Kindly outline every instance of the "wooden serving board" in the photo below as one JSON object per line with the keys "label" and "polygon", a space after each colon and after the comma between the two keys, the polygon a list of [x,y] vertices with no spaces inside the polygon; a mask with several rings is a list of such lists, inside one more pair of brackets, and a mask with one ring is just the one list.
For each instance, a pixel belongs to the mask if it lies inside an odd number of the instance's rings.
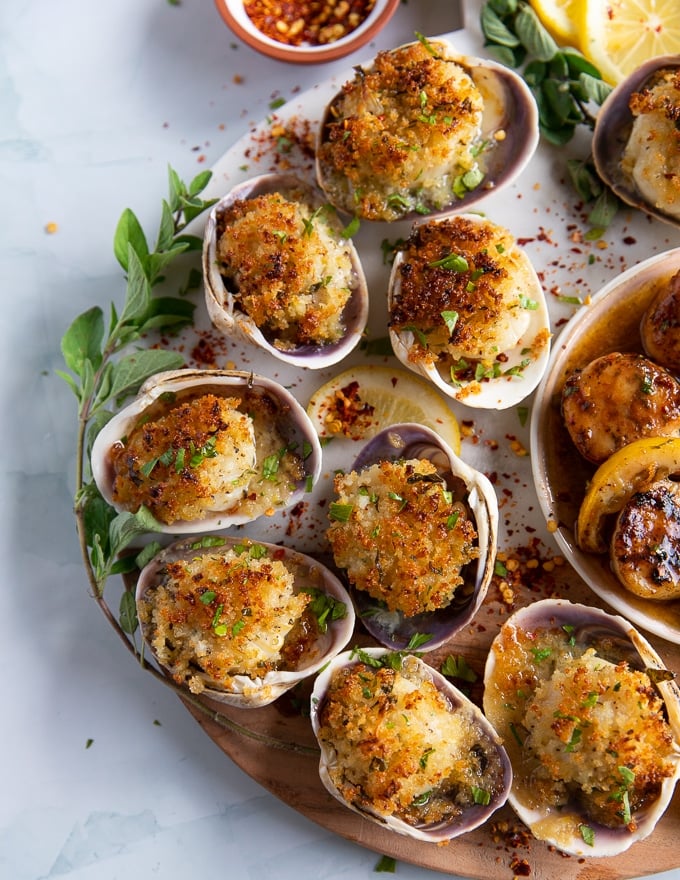
{"label": "wooden serving board", "polygon": [[[278,798],[324,828],[373,851],[441,872],[485,880],[498,880],[526,876],[539,880],[617,880],[679,867],[680,790],[676,793],[667,811],[651,836],[634,844],[626,853],[606,858],[583,858],[560,853],[554,848],[534,839],[508,805],[500,810],[483,826],[444,845],[429,844],[407,838],[365,819],[346,808],[328,794],[317,776],[319,755],[309,721],[302,710],[308,705],[309,687],[291,697],[283,697],[270,706],[253,710],[238,710],[212,702],[209,707],[243,729],[241,733],[203,715],[199,709],[186,705],[206,733],[241,769]],[[515,598],[511,604],[504,601],[498,576],[474,624],[441,648],[423,658],[437,669],[447,654],[462,655],[478,677],[469,694],[477,704],[481,700],[483,668],[490,645],[501,624],[516,608],[554,595],[607,609],[565,564],[553,566],[553,556],[539,560],[538,568],[517,556],[521,566],[510,583]],[[680,648],[653,637],[647,637],[670,669],[680,672]],[[356,644],[370,644],[358,625]]]}

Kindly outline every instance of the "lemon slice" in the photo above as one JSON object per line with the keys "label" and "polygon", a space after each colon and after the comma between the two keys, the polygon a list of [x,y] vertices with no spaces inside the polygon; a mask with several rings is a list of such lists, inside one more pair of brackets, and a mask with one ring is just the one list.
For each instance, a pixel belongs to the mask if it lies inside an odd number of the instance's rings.
{"label": "lemon slice", "polygon": [[576,46],[578,42],[578,32],[577,28],[578,12],[582,0],[530,0],[530,4],[544,26],[555,40],[562,44]]}
{"label": "lemon slice", "polygon": [[321,439],[342,436],[355,440],[368,439],[390,425],[406,422],[415,422],[431,428],[458,454],[460,450],[460,432],[458,422],[447,401],[433,387],[413,374],[404,370],[381,366],[366,365],[348,369],[334,377],[314,392],[307,406],[307,411]]}
{"label": "lemon slice", "polygon": [[604,522],[607,515],[619,512],[635,492],[652,482],[680,472],[680,438],[652,437],[634,441],[618,450],[599,466],[592,478],[580,508],[576,526],[576,540],[579,547],[587,552],[602,553],[607,549],[604,533]]}
{"label": "lemon slice", "polygon": [[680,3],[676,0],[581,0],[579,27],[581,51],[599,70],[605,80],[614,86],[653,56],[680,54]]}

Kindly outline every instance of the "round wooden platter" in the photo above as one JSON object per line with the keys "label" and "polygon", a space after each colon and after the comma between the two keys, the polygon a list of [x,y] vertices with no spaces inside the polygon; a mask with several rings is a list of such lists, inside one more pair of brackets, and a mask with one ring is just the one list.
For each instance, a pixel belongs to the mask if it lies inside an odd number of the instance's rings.
{"label": "round wooden platter", "polygon": [[[614,880],[672,869],[680,865],[677,843],[680,820],[680,791],[676,793],[668,809],[651,836],[634,844],[626,853],[606,858],[585,858],[567,855],[534,839],[509,806],[502,808],[482,827],[440,846],[406,838],[350,811],[328,794],[318,777],[319,754],[307,715],[310,685],[261,709],[241,710],[214,703],[207,704],[217,715],[211,718],[193,706],[186,706],[209,737],[246,773],[282,801],[326,829],[375,852],[444,873],[485,880],[503,880],[524,875],[539,880]],[[478,676],[469,691],[475,703],[481,700],[483,668],[491,641],[508,615],[521,606],[555,594],[574,601],[606,608],[567,564],[553,566],[549,558],[535,566],[533,561],[517,558],[521,565],[511,586],[513,598],[509,604],[506,585],[503,598],[498,577],[475,623],[440,649],[423,656],[436,669],[447,655],[462,656]],[[680,648],[652,636],[648,638],[671,670],[680,670]],[[370,644],[357,625],[356,644]]]}

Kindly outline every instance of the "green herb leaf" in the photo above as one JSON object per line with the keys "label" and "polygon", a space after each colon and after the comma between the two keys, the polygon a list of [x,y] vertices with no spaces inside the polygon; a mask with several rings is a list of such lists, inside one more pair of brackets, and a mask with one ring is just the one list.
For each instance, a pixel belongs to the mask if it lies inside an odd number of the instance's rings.
{"label": "green herb leaf", "polygon": [[147,241],[140,222],[130,208],[124,210],[120,218],[114,234],[114,253],[119,263],[125,271],[129,271],[129,261],[130,251],[134,252],[140,262],[145,260],[149,253]]}

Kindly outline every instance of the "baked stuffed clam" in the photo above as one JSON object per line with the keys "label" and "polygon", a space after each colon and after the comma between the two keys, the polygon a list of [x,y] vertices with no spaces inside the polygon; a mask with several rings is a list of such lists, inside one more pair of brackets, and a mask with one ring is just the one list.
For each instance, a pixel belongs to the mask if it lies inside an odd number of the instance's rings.
{"label": "baked stuffed clam", "polygon": [[321,749],[320,779],[331,795],[349,808],[397,833],[439,844],[482,825],[506,800],[511,782],[511,767],[501,741],[480,710],[445,678],[416,655],[394,653],[378,648],[365,648],[338,654],[316,679],[311,700],[311,723]]}
{"label": "baked stuffed clam", "polygon": [[203,371],[181,370],[158,374],[143,385],[136,399],[113,417],[96,436],[91,455],[93,477],[103,497],[118,510],[136,513],[144,506],[155,518],[157,531],[180,534],[216,530],[238,525],[289,507],[300,501],[321,473],[321,450],[318,437],[303,408],[287,390],[273,380],[241,371]]}
{"label": "baked stuffed clam", "polygon": [[329,103],[321,123],[317,145],[317,180],[331,202],[340,210],[373,222],[411,219],[422,214],[464,210],[515,179],[532,156],[538,142],[537,110],[533,97],[521,78],[508,68],[494,62],[460,54],[446,39],[424,39],[379,53],[368,67],[355,67],[355,74]]}
{"label": "baked stuffed clam", "polygon": [[612,91],[598,113],[592,141],[593,160],[599,175],[623,201],[660,220],[680,226],[680,131],[677,124],[680,113],[680,55],[654,57],[641,65]]}
{"label": "baked stuffed clam", "polygon": [[226,334],[237,335],[289,364],[320,369],[339,362],[359,343],[368,314],[368,292],[360,258],[334,210],[318,189],[290,174],[274,173],[257,177],[240,184],[214,205],[208,218],[204,236],[203,263],[207,311],[214,325]]}
{"label": "baked stuffed clam", "polygon": [[337,578],[320,563],[292,549],[242,538],[211,535],[186,538],[165,548],[141,571],[136,588],[136,601],[142,634],[159,666],[176,682],[196,694],[246,709],[266,705],[319,669],[346,646],[353,632],[354,616],[349,597]]}
{"label": "baked stuffed clam", "polygon": [[484,713],[502,738],[515,771],[509,802],[534,835],[563,851],[582,856],[615,856],[652,832],[671,799],[680,770],[680,692],[671,674],[648,642],[622,617],[562,599],[544,599],[520,610],[506,621],[492,644],[485,670]]}
{"label": "baked stuffed clam", "polygon": [[547,306],[542,286],[529,259],[508,229],[478,214],[462,214],[416,223],[394,258],[388,289],[389,333],[395,354],[407,367],[431,380],[444,394],[474,408],[504,409],[521,401],[536,388],[548,364],[551,334]]}
{"label": "baked stuffed clam", "polygon": [[346,574],[357,611],[367,631],[386,647],[400,650],[416,643],[420,651],[432,651],[472,620],[485,596],[493,573],[498,527],[498,507],[494,489],[487,478],[461,460],[435,432],[421,425],[405,423],[383,430],[367,443],[349,472],[335,475],[335,499],[330,503],[328,539],[336,566]]}

